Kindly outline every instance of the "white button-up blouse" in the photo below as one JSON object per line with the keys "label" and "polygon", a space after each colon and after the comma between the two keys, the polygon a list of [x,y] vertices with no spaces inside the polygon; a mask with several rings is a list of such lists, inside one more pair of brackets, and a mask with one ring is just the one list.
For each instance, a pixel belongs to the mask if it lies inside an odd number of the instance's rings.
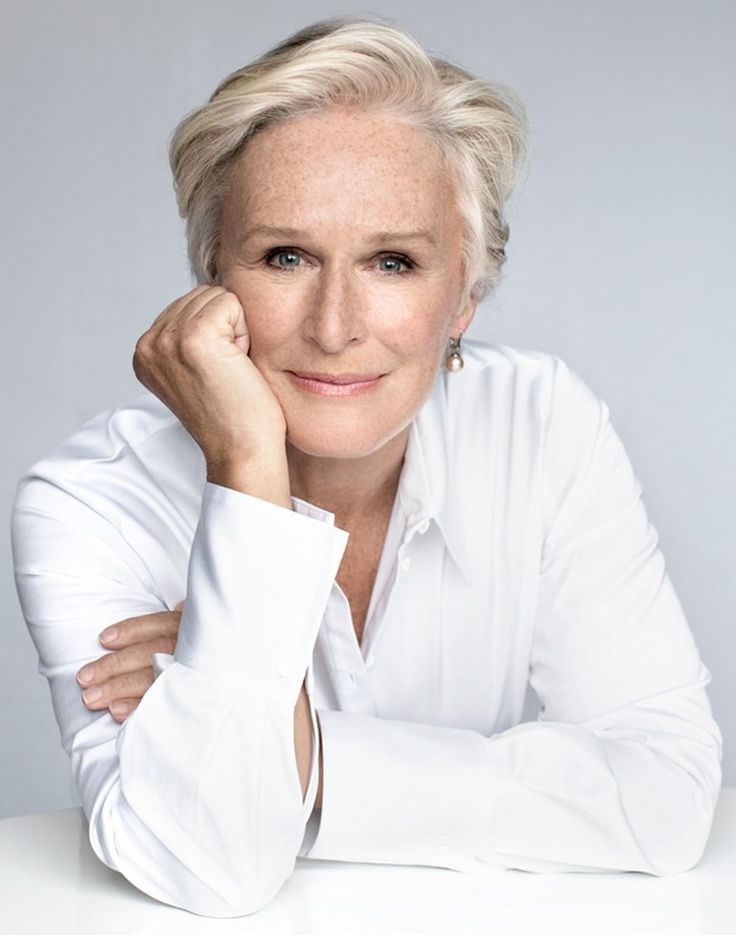
{"label": "white button-up blouse", "polygon": [[[11,523],[16,579],[23,615],[37,649],[88,823],[91,845],[100,860],[156,899],[207,916],[247,915],[268,903],[293,871],[297,857],[442,867],[471,872],[633,870],[658,875],[687,870],[703,855],[720,784],[721,738],[704,691],[711,675],[701,661],[641,499],[642,489],[602,400],[559,357],[539,351],[467,342],[462,373],[442,373],[414,422],[361,643],[356,640],[347,599],[334,580],[348,539],[331,514],[295,498],[292,511],[207,481],[202,452],[174,415],[149,392],[99,415],[30,469],[19,484]],[[186,598],[175,654],[157,656],[157,679],[123,725],[84,706],[75,676],[80,666],[102,654],[99,632],[116,621],[173,607]],[[294,708],[305,674],[311,707],[313,754],[308,790],[303,800],[294,750]],[[522,721],[528,685],[540,704],[536,721]],[[314,810],[320,745],[324,762],[322,811]]]}

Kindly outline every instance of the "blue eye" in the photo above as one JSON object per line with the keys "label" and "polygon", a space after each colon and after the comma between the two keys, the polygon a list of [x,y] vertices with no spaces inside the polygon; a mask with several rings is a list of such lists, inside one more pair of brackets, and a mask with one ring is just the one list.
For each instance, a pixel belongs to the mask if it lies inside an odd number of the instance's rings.
{"label": "blue eye", "polygon": [[[275,266],[280,269],[292,269],[297,267],[300,263],[300,256],[294,249],[288,248],[276,248],[268,252],[265,259],[268,265]],[[277,259],[276,263],[272,262]]]}
{"label": "blue eye", "polygon": [[[379,261],[381,263],[388,263],[393,264],[393,268],[386,269],[384,266],[384,271],[392,275],[399,275],[407,273],[414,268],[414,263],[407,257],[397,254],[389,254],[382,257]],[[401,269],[397,268],[402,264],[407,268]]]}

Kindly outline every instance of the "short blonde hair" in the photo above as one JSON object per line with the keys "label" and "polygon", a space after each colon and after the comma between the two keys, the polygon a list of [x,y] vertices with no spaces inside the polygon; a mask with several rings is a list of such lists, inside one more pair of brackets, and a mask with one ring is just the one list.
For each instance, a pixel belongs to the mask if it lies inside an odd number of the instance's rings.
{"label": "short blonde hair", "polygon": [[390,25],[361,17],[323,20],[298,31],[253,62],[232,73],[221,82],[206,104],[191,112],[177,126],[170,139],[169,154],[180,215],[186,219],[189,257],[193,274],[199,284],[213,284],[217,278],[216,260],[219,246],[222,199],[230,167],[254,133],[287,118],[336,105],[353,105],[381,111],[427,133],[437,144],[456,182],[458,206],[464,221],[463,255],[464,297],[480,301],[496,288],[510,231],[503,215],[504,205],[514,187],[527,152],[524,106],[507,87],[482,80],[444,59],[429,55],[410,35]]}

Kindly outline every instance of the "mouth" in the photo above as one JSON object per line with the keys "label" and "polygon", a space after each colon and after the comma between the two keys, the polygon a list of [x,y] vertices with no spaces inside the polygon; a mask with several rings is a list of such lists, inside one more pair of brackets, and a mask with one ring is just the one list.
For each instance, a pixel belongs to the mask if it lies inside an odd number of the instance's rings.
{"label": "mouth", "polygon": [[318,395],[334,397],[340,397],[360,395],[369,392],[375,388],[386,374],[373,374],[341,373],[337,374],[306,372],[286,371],[292,382],[301,390]]}

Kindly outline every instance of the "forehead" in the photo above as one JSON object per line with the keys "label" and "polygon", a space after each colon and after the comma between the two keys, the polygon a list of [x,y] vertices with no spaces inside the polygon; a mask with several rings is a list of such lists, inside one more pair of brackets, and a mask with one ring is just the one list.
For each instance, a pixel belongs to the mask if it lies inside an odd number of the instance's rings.
{"label": "forehead", "polygon": [[458,222],[454,185],[437,145],[426,134],[389,116],[347,109],[334,109],[287,119],[254,135],[230,171],[224,202],[224,219],[240,227],[239,221],[247,216],[248,227],[255,225],[328,227],[333,230],[348,226],[351,231],[432,226],[440,240],[453,235]]}

